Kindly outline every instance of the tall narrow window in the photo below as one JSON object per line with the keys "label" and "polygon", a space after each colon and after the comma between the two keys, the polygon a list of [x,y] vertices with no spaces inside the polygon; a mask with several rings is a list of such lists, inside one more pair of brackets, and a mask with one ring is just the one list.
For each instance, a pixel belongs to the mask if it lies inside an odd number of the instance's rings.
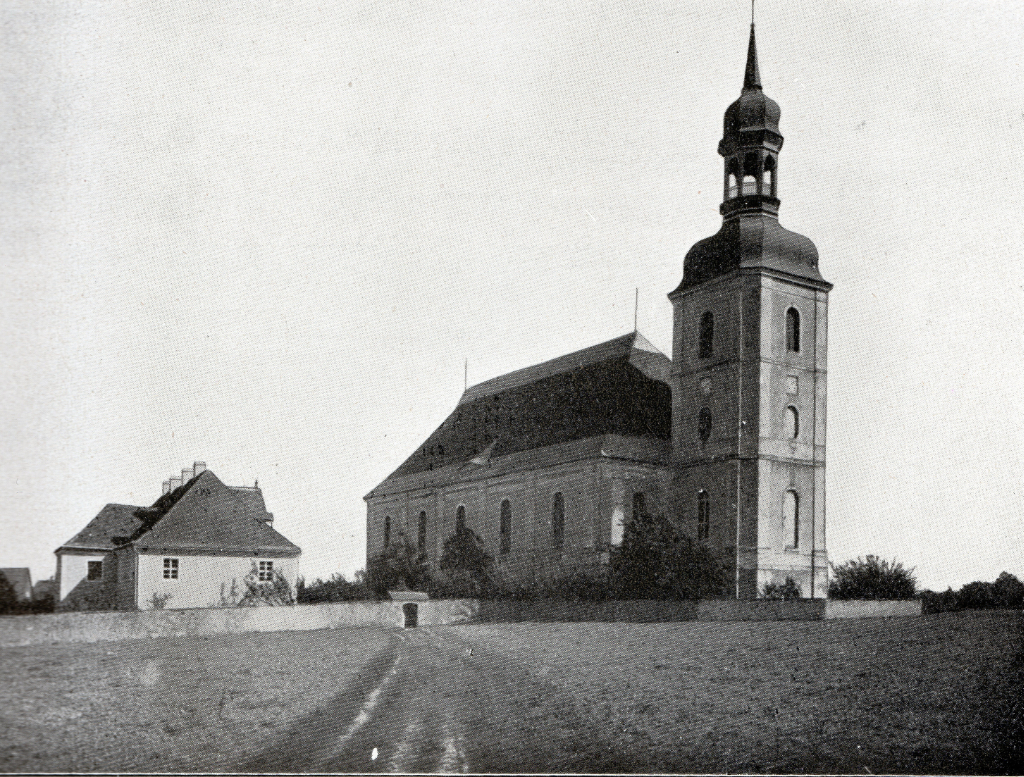
{"label": "tall narrow window", "polygon": [[799,432],[799,417],[797,409],[792,406],[787,406],[785,413],[785,418],[786,426],[785,433],[789,439],[797,439]]}
{"label": "tall narrow window", "polygon": [[702,443],[706,443],[710,437],[712,428],[712,418],[710,410],[705,407],[700,410],[698,417],[698,437]]}
{"label": "tall narrow window", "polygon": [[714,324],[714,317],[712,312],[708,311],[703,314],[700,321],[698,358],[710,358],[713,354]]}
{"label": "tall narrow window", "polygon": [[466,525],[466,511],[464,505],[459,505],[456,514],[456,533],[461,533],[465,531]]}
{"label": "tall narrow window", "polygon": [[383,544],[385,551],[386,551],[390,544],[391,538],[391,516],[385,516],[384,521],[384,531]]}
{"label": "tall narrow window", "polygon": [[417,549],[419,553],[425,553],[427,540],[427,515],[425,511],[420,511],[418,519],[417,544]]}
{"label": "tall narrow window", "polygon": [[564,500],[561,492],[556,492],[553,499],[552,516],[552,547],[559,549],[563,548],[564,540]]}
{"label": "tall narrow window", "polygon": [[794,308],[789,308],[786,313],[786,335],[787,351],[796,352],[800,352],[800,316],[798,311]]}
{"label": "tall narrow window", "polygon": [[767,196],[777,196],[775,193],[775,184],[776,170],[774,157],[768,156],[765,161],[762,182],[762,193]]}
{"label": "tall narrow window", "polygon": [[783,519],[784,543],[786,547],[794,549],[799,547],[799,500],[795,491],[791,490],[787,490],[784,495],[783,512]]}
{"label": "tall narrow window", "polygon": [[646,513],[645,494],[642,492],[637,492],[633,494],[632,511],[633,520],[635,521]]}
{"label": "tall narrow window", "polygon": [[500,552],[502,555],[510,553],[511,545],[512,519],[510,502],[507,499],[502,501],[500,511]]}
{"label": "tall narrow window", "polygon": [[698,540],[705,540],[709,538],[710,530],[710,505],[708,493],[702,489],[697,493],[697,536]]}

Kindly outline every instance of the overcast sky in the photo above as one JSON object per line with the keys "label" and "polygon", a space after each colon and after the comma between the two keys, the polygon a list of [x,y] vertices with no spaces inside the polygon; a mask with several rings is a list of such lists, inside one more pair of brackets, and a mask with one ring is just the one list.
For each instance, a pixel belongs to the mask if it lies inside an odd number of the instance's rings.
{"label": "overcast sky", "polygon": [[[670,354],[670,291],[679,283],[686,249],[720,225],[722,113],[741,91],[750,5],[718,0],[449,0],[316,2],[7,0],[0,10],[0,262],[0,566],[30,566],[35,580],[54,573],[54,552],[109,502],[150,504],[166,478],[201,459],[228,485],[260,484],[279,531],[301,546],[307,579],[364,566],[365,494],[399,465],[454,408],[462,389],[465,358],[471,384],[627,333],[633,328],[634,288],[639,287],[639,331]],[[831,2],[760,0],[757,21],[762,84],[781,107],[780,221],[816,242],[830,293],[827,501],[828,549],[833,562],[872,552],[916,567],[921,585],[937,588],[1024,571],[1024,318],[1024,57],[1024,11],[1011,1]]]}

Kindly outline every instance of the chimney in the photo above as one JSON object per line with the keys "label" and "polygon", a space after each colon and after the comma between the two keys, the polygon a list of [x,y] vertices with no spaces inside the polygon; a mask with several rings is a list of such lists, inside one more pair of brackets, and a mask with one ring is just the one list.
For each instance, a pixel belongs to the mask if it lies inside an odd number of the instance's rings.
{"label": "chimney", "polygon": [[162,484],[162,494],[166,494],[171,491],[171,487],[170,480],[165,480]]}
{"label": "chimney", "polygon": [[201,474],[206,471],[206,463],[202,461],[195,461],[193,467],[195,477]]}
{"label": "chimney", "polygon": [[181,480],[183,484],[187,482],[192,479],[193,475],[192,469],[181,469]]}
{"label": "chimney", "polygon": [[182,483],[180,476],[175,477],[171,477],[169,481],[170,489],[172,491],[179,487]]}

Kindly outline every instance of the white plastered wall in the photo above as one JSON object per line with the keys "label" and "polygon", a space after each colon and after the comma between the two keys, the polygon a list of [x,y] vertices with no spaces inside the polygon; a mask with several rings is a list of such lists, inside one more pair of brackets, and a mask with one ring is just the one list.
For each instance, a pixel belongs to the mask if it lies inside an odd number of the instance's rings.
{"label": "white plastered wall", "polygon": [[[138,557],[137,604],[140,609],[154,609],[154,603],[163,600],[163,609],[174,609],[231,606],[245,595],[246,589],[244,578],[252,572],[254,563],[261,561],[272,561],[274,571],[280,571],[293,591],[298,573],[298,558],[177,555],[169,553],[160,555],[142,554]],[[178,579],[164,579],[164,558],[178,559]]]}

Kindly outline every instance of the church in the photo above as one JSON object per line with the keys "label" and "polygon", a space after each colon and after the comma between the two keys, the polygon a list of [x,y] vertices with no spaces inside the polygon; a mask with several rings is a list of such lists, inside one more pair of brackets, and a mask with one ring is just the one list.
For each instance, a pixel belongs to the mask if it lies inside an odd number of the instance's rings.
{"label": "church", "polygon": [[820,275],[815,244],[779,225],[780,108],[761,88],[754,29],[751,25],[742,92],[726,111],[718,152],[724,159],[720,231],[696,243],[685,256],[681,283],[668,296],[673,306],[673,347],[670,359],[637,332],[466,388],[453,412],[421,446],[367,496],[367,557],[372,558],[394,541],[408,541],[436,565],[445,540],[462,524],[476,531],[495,560],[496,575],[508,584],[534,583],[607,565],[610,549],[621,541],[626,520],[637,513],[664,514],[689,536],[713,549],[734,578],[730,586],[736,598],[756,599],[766,584],[795,580],[803,597],[824,598],[828,587],[825,533],[825,449],[827,298],[831,285]]}

